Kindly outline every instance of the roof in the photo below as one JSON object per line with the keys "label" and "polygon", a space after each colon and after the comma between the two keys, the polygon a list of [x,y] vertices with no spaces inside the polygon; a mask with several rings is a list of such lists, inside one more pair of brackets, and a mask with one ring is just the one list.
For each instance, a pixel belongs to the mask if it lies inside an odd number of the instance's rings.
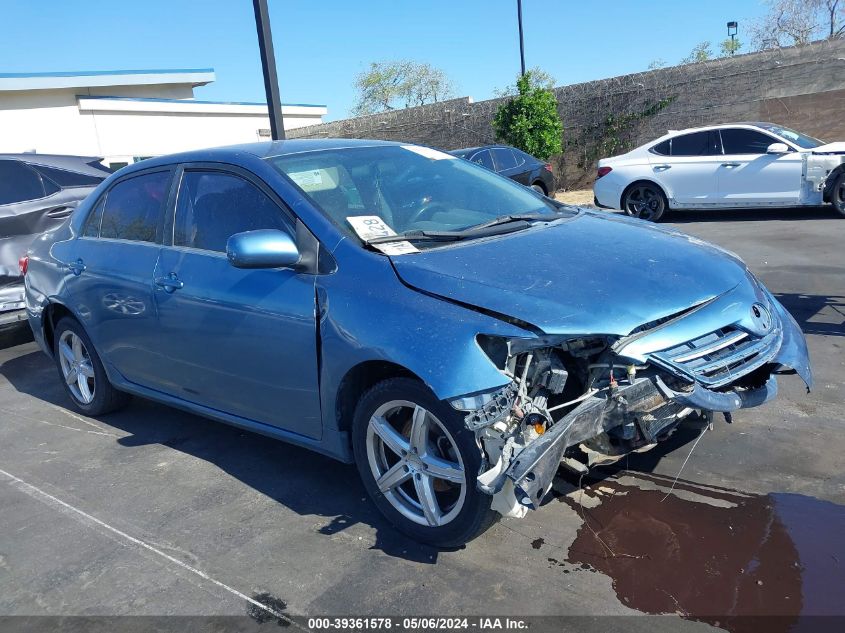
{"label": "roof", "polygon": [[0,91],[12,91],[50,89],[138,85],[189,84],[195,87],[215,81],[215,73],[213,68],[201,68],[199,69],[156,69],[79,71],[24,73],[0,73]]}
{"label": "roof", "polygon": [[320,139],[295,139],[275,141],[268,141],[186,151],[174,154],[160,156],[143,160],[123,168],[120,173],[127,173],[127,170],[138,170],[163,165],[185,162],[220,161],[224,162],[234,159],[239,155],[247,154],[261,159],[290,154],[302,153],[312,151],[345,149],[359,147],[390,146],[408,145],[408,143],[380,140],[332,138],[322,138]]}
{"label": "roof", "polygon": [[0,154],[0,160],[17,160],[30,164],[72,171],[79,173],[97,176],[101,178],[108,174],[108,170],[100,163],[101,158],[94,156],[83,156],[28,153],[18,154]]}

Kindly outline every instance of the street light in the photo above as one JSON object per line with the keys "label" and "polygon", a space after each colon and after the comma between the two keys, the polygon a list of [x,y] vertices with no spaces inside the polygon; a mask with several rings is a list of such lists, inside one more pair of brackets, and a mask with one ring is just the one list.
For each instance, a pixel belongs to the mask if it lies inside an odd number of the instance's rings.
{"label": "street light", "polygon": [[266,96],[269,114],[272,140],[285,140],[285,135],[274,53],[267,0],[253,0],[253,4],[265,87]]}
{"label": "street light", "polygon": [[525,75],[525,67],[524,44],[523,37],[522,12],[522,0],[517,0],[518,19],[519,39],[520,48],[521,68],[521,75]]}
{"label": "street light", "polygon": [[727,24],[728,34],[731,39],[730,55],[733,56],[736,50],[735,39],[737,34],[738,28],[738,21],[728,21]]}

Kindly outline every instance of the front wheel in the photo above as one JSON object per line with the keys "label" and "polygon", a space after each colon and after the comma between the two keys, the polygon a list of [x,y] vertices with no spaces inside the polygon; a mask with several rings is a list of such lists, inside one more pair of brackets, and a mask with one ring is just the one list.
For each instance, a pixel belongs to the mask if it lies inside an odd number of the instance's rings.
{"label": "front wheel", "polygon": [[845,216],[845,172],[841,172],[838,176],[835,181],[832,189],[830,201],[834,208],[840,215]]}
{"label": "front wheel", "polygon": [[622,209],[627,215],[641,219],[654,222],[659,221],[669,206],[666,197],[660,188],[650,183],[635,183],[624,192],[622,202]]}
{"label": "front wheel", "polygon": [[407,378],[393,378],[379,383],[364,394],[357,406],[353,423],[353,447],[356,464],[365,487],[382,514],[398,529],[416,540],[440,547],[456,547],[474,538],[492,524],[496,514],[490,509],[491,497],[477,490],[476,479],[481,467],[481,452],[473,433],[465,428],[462,414],[436,398],[421,382]]}

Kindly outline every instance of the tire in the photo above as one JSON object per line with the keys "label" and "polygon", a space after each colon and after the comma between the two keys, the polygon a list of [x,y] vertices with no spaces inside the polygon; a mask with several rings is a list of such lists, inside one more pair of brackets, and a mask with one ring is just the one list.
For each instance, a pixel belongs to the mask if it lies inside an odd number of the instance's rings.
{"label": "tire", "polygon": [[668,209],[668,200],[660,187],[652,183],[646,182],[638,182],[629,186],[622,195],[621,208],[627,215],[648,221],[658,222]]}
{"label": "tire", "polygon": [[[101,361],[90,339],[78,321],[69,317],[63,317],[57,324],[53,343],[54,357],[61,382],[75,409],[88,416],[100,416],[117,410],[125,406],[129,399],[129,395],[114,388],[109,381]],[[76,381],[70,376],[73,371]]]}
{"label": "tire", "polygon": [[830,201],[833,207],[841,216],[845,217],[845,172],[841,172],[834,182],[830,196]]}
{"label": "tire", "polygon": [[532,189],[537,192],[544,196],[548,195],[543,185],[538,183],[535,183],[531,185]]}
{"label": "tire", "polygon": [[[364,393],[357,405],[353,421],[353,450],[357,467],[367,492],[386,519],[400,531],[418,541],[442,548],[458,547],[479,535],[491,525],[498,515],[490,509],[492,497],[479,491],[475,481],[482,465],[481,451],[473,433],[464,427],[463,416],[449,405],[439,400],[419,381],[408,378],[392,378],[379,383]],[[435,471],[449,477],[452,481],[432,475]],[[420,499],[428,500],[424,507]]]}

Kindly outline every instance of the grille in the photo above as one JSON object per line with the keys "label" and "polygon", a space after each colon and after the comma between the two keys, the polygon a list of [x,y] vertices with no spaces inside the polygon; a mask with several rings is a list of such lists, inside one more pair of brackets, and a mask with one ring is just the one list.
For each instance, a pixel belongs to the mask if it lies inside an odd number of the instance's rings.
{"label": "grille", "polygon": [[654,360],[659,364],[672,367],[710,388],[715,388],[725,385],[758,368],[770,360],[779,347],[782,337],[780,330],[773,331],[762,337],[734,328],[723,328],[677,346],[653,354]]}

